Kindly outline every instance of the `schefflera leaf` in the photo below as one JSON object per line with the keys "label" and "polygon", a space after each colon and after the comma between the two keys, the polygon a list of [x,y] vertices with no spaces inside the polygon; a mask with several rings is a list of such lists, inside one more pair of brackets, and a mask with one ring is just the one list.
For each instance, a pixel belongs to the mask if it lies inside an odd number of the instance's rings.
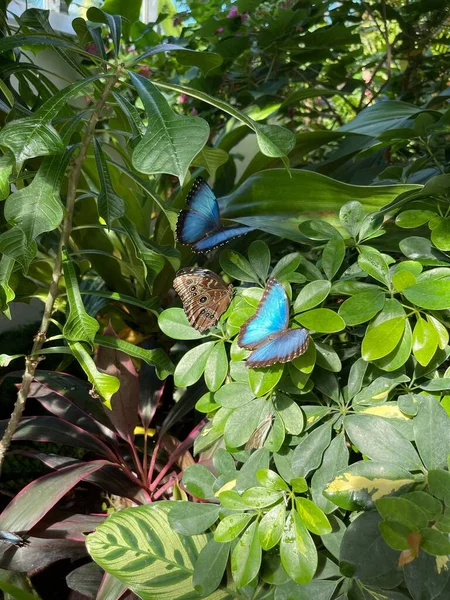
{"label": "schefflera leaf", "polygon": [[[202,550],[208,542],[208,536],[200,534],[190,537],[176,533],[170,526],[168,520],[168,514],[174,502],[163,501],[135,508],[126,509],[112,515],[87,538],[86,543],[90,555],[106,572],[111,574],[124,583],[143,600],[152,600],[156,597],[161,600],[175,600],[190,596],[194,588],[193,576],[195,564]],[[232,596],[227,591],[219,589],[206,597],[211,600],[231,600]]]}
{"label": "schefflera leaf", "polygon": [[132,157],[133,166],[140,172],[148,174],[165,173],[177,176],[182,184],[191,163],[207,142],[209,135],[209,126],[207,122],[199,117],[186,117],[175,114],[160,91],[147,79],[134,73],[130,73],[131,82],[135,87],[141,99],[148,116],[148,124],[146,132],[141,140],[134,149]]}
{"label": "schefflera leaf", "polygon": [[393,464],[376,461],[361,461],[344,468],[339,472],[323,491],[324,496],[338,506],[347,510],[373,510],[376,501],[387,496],[404,494],[411,488],[415,480],[409,471]]}

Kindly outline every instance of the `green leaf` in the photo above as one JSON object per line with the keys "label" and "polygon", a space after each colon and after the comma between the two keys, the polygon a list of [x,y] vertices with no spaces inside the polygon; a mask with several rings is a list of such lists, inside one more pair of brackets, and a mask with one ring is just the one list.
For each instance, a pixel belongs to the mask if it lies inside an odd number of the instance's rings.
{"label": "green leaf", "polygon": [[445,556],[450,554],[450,540],[448,535],[436,530],[435,528],[427,527],[420,530],[421,538],[422,536],[420,546],[425,552],[437,556]]}
{"label": "green leaf", "polygon": [[309,583],[310,584],[302,585],[297,584],[292,581],[276,586],[275,593],[275,600],[330,600],[333,596],[334,591],[338,584],[338,581],[320,580],[314,580]]}
{"label": "green leaf", "polygon": [[332,440],[328,448],[324,452],[322,464],[314,473],[311,480],[311,492],[312,498],[317,506],[326,514],[330,513],[337,508],[335,504],[324,496],[323,492],[329,482],[332,481],[336,474],[348,465],[349,455],[345,440],[345,436],[341,433]]}
{"label": "green leaf", "polygon": [[318,535],[324,535],[331,533],[332,529],[331,525],[324,513],[316,504],[307,498],[297,497],[295,501],[298,513],[303,523],[309,531]]}
{"label": "green leaf", "polygon": [[258,535],[258,523],[254,522],[246,529],[239,542],[232,551],[231,558],[231,568],[233,579],[237,588],[241,588],[249,584],[257,575],[260,569],[262,553]]}
{"label": "green leaf", "polygon": [[348,326],[354,326],[368,321],[374,317],[381,309],[382,311],[385,301],[385,294],[380,290],[368,290],[356,294],[347,299],[340,305],[339,314]]}
{"label": "green leaf", "polygon": [[228,515],[220,521],[214,533],[214,539],[218,542],[223,543],[232,541],[246,528],[250,521],[254,518],[254,514],[242,513],[238,513],[236,514]]}
{"label": "green leaf", "polygon": [[193,464],[186,468],[183,474],[183,485],[191,494],[200,499],[209,499],[214,497],[214,493],[213,486],[216,480],[215,476],[211,472],[211,471],[204,466],[199,464]]}
{"label": "green leaf", "polygon": [[252,487],[245,491],[242,496],[244,503],[249,507],[259,509],[272,505],[279,501],[283,496],[282,491],[269,489],[265,487]]}
{"label": "green leaf", "polygon": [[238,408],[250,402],[255,398],[254,394],[246,383],[231,382],[225,385],[218,390],[215,395],[214,398],[217,403],[226,408]]}
{"label": "green leaf", "polygon": [[423,366],[427,366],[433,357],[438,347],[438,335],[435,328],[431,324],[420,317],[418,317],[413,331],[412,340],[412,345],[413,353],[418,362]]}
{"label": "green leaf", "polygon": [[[168,514],[173,506],[173,502],[156,502],[149,505],[123,510],[112,515],[87,538],[86,542],[89,553],[101,567],[124,583],[143,600],[150,600],[156,596],[161,600],[177,600],[192,593],[193,587],[192,577],[196,560],[208,540],[206,535],[200,534],[193,537],[186,537],[175,532],[169,525]],[[228,592],[218,590],[210,599],[227,598]]]}
{"label": "green leaf", "polygon": [[258,283],[258,276],[247,259],[238,252],[231,250],[225,250],[219,255],[221,268],[231,277],[242,281]]}
{"label": "green leaf", "polygon": [[219,148],[211,148],[204,146],[191,162],[192,166],[201,167],[205,168],[212,177],[215,177],[218,168],[227,162],[228,158],[228,153]]}
{"label": "green leaf", "polygon": [[7,255],[3,255],[0,259],[0,310],[9,318],[11,318],[9,304],[15,297],[15,291],[10,287],[9,283],[14,269],[15,261]]}
{"label": "green leaf", "polygon": [[426,315],[428,321],[435,329],[438,336],[438,345],[441,350],[445,349],[449,342],[449,334],[445,326],[433,316],[429,314]]}
{"label": "green leaf", "polygon": [[383,521],[379,524],[379,528],[386,543],[392,548],[396,550],[408,550],[409,548],[408,538],[411,532],[411,529],[396,521]]}
{"label": "green leaf", "polygon": [[29,253],[33,258],[36,251],[36,238],[43,233],[49,232],[57,228],[63,219],[63,209],[60,197],[60,186],[71,154],[69,150],[66,154],[44,159],[36,175],[30,185],[11,194],[6,201],[4,211],[5,218],[15,230],[19,229],[23,235],[17,233],[16,244],[10,245],[12,230],[1,235],[1,251],[23,264],[23,255]]}
{"label": "green leaf", "polygon": [[316,547],[310,535],[301,520],[296,511],[292,511],[286,520],[280,545],[280,553],[282,565],[290,577],[296,582],[302,584],[307,584],[313,577],[317,567],[318,560]]}
{"label": "green leaf", "polygon": [[360,405],[375,406],[385,403],[391,390],[393,389],[401,383],[405,383],[409,381],[408,375],[397,375],[394,373],[390,373],[386,375],[378,377],[372,381],[369,385],[365,387],[354,397],[353,402],[354,405]]}
{"label": "green leaf", "polygon": [[94,149],[97,168],[100,182],[101,190],[98,196],[98,206],[99,214],[105,221],[110,230],[113,222],[121,217],[125,214],[125,204],[122,198],[115,193],[110,176],[103,151],[100,144],[96,138],[94,138]]}
{"label": "green leaf", "polygon": [[139,18],[141,8],[142,0],[106,0],[102,5],[102,10],[112,15],[119,15],[123,17],[123,29],[125,38],[128,38],[130,34],[130,28]]}
{"label": "green leaf", "polygon": [[263,398],[257,398],[252,401],[239,408],[234,410],[225,425],[224,436],[226,445],[232,448],[238,448],[247,442],[252,434],[266,415],[268,411],[268,404]]}
{"label": "green leaf", "polygon": [[250,244],[248,251],[248,255],[251,267],[260,279],[261,281],[265,282],[267,278],[271,259],[270,251],[267,245],[258,239]]}
{"label": "green leaf", "polygon": [[0,581],[0,589],[6,594],[5,598],[8,599],[10,598],[14,600],[38,600],[38,596],[35,595],[24,590],[23,589],[12,584],[4,581]]}
{"label": "green leaf", "polygon": [[448,299],[450,296],[450,279],[440,279],[436,280],[425,281],[409,287],[403,291],[404,296],[413,304],[421,308],[433,310],[443,310],[447,309],[449,304]]}
{"label": "green leaf", "polygon": [[223,60],[221,55],[213,52],[202,51],[200,52],[171,43],[162,43],[154,47],[140,55],[134,60],[134,64],[139,63],[143,60],[158,53],[176,51],[175,58],[182,65],[191,66],[196,66],[202,70],[205,75],[210,71],[216,68],[222,64]]}
{"label": "green leaf", "polygon": [[160,313],[158,320],[158,324],[162,332],[169,337],[180,340],[195,340],[207,337],[207,335],[200,332],[192,327],[189,322],[183,309],[179,308],[170,308]]}
{"label": "green leaf", "polygon": [[319,308],[317,309],[310,310],[295,317],[295,320],[307,329],[323,333],[332,333],[342,331],[345,327],[345,323],[341,316],[332,310],[325,308]]}
{"label": "green leaf", "polygon": [[185,86],[164,82],[157,82],[157,86],[165,89],[169,89],[204,101],[229,114],[252,129],[256,134],[259,147],[263,154],[270,157],[285,157],[295,147],[295,135],[287,129],[274,125],[269,125],[259,124],[233,106],[224,101],[213,97],[200,90]]}
{"label": "green leaf", "polygon": [[88,315],[85,309],[79,289],[75,270],[70,259],[65,251],[63,254],[63,270],[69,306],[69,314],[63,329],[63,333],[66,339],[73,342],[84,341],[93,346],[95,342],[95,335],[99,328],[99,324],[96,319]]}
{"label": "green leaf", "polygon": [[168,516],[168,523],[171,529],[177,533],[190,536],[202,533],[215,523],[218,518],[220,510],[220,506],[215,504],[197,503],[185,501],[180,501],[173,504]]}
{"label": "green leaf", "polygon": [[343,205],[339,213],[339,219],[342,225],[349,234],[355,239],[357,238],[362,223],[366,215],[364,207],[359,201],[350,201]]}
{"label": "green leaf", "polygon": [[385,419],[369,414],[361,415],[356,414],[345,417],[345,429],[352,442],[358,449],[363,454],[373,460],[391,463],[396,466],[410,471],[421,470],[422,464],[419,457],[412,444],[398,432],[398,430]]}
{"label": "green leaf", "polygon": [[428,484],[430,492],[437,498],[444,501],[444,502],[447,507],[450,506],[450,473],[446,471],[434,469],[428,470]]}
{"label": "green leaf", "polygon": [[217,342],[208,357],[205,369],[205,381],[208,389],[214,392],[220,388],[226,378],[228,371],[228,360],[224,342]]}
{"label": "green leaf", "polygon": [[179,387],[188,387],[198,381],[202,375],[204,371],[210,354],[216,342],[207,342],[194,347],[185,354],[177,365],[175,369],[174,377],[175,385]]}
{"label": "green leaf", "polygon": [[280,380],[283,373],[284,364],[277,364],[272,366],[264,368],[250,369],[248,371],[248,379],[250,387],[256,396],[259,397],[265,395],[275,387]]}
{"label": "green leaf", "polygon": [[384,131],[399,127],[406,119],[414,116],[422,111],[422,109],[414,105],[398,101],[389,100],[377,103],[363,110],[353,119],[340,128],[340,131],[349,131],[374,136]]}
{"label": "green leaf", "polygon": [[387,320],[372,328],[367,330],[362,343],[362,356],[364,360],[369,361],[375,360],[385,356],[395,349],[403,334],[405,326],[405,317],[398,317]]}
{"label": "green leaf", "polygon": [[450,250],[450,219],[442,219],[436,227],[432,229],[431,236],[431,240],[436,247],[440,250],[445,252]]}
{"label": "green leaf", "polygon": [[271,470],[267,469],[261,469],[256,472],[256,476],[259,483],[266,488],[278,491],[289,491],[289,488],[283,479],[275,472]]}
{"label": "green leaf", "polygon": [[450,418],[444,408],[437,399],[431,396],[422,396],[420,402],[417,416],[413,419],[414,433],[414,439],[421,458],[424,464],[427,469],[445,469],[447,462],[447,458],[450,451]]}
{"label": "green leaf", "polygon": [[322,268],[329,281],[333,278],[339,270],[345,257],[345,243],[343,239],[337,237],[329,240],[324,249],[322,255]]}
{"label": "green leaf", "polygon": [[111,336],[105,336],[97,334],[94,339],[94,342],[102,346],[119,350],[129,355],[142,360],[151,366],[155,367],[157,375],[161,380],[165,379],[174,372],[174,366],[172,362],[165,352],[159,348],[151,350],[145,349],[115,337]]}
{"label": "green leaf", "polygon": [[415,228],[425,224],[431,219],[437,215],[434,211],[419,209],[412,209],[410,210],[405,210],[398,214],[395,220],[396,225],[403,228]]}
{"label": "green leaf", "polygon": [[107,24],[109,28],[114,47],[115,56],[117,57],[120,51],[120,44],[122,33],[122,18],[117,14],[110,14],[92,5],[87,11],[86,16],[90,21]]}
{"label": "green leaf", "polygon": [[358,516],[348,527],[342,539],[340,550],[340,569],[343,576],[365,579],[375,577],[392,571],[397,565],[399,553],[388,547],[382,537],[379,526],[382,517],[376,512],[366,512]]}
{"label": "green leaf", "polygon": [[416,284],[417,280],[416,276],[411,272],[407,270],[403,270],[396,273],[392,276],[392,281],[394,286],[396,290],[400,292],[409,287]]}
{"label": "green leaf", "polygon": [[317,469],[321,462],[323,454],[330,443],[331,437],[331,423],[326,423],[321,425],[308,434],[304,436],[294,451],[292,462],[292,471],[296,477],[305,477],[313,470]]}
{"label": "green leaf", "polygon": [[[133,150],[132,160],[134,168],[143,173],[150,174],[165,173],[175,175],[183,183],[190,164],[206,143],[209,135],[209,127],[206,121],[198,117],[187,117],[176,115],[170,107],[164,97],[148,79],[130,72],[130,78],[142,101],[148,117],[148,125],[145,135]],[[190,144],[185,144],[188,139]]]}
{"label": "green leaf", "polygon": [[214,539],[210,539],[206,545],[201,551],[195,564],[193,579],[193,585],[196,592],[203,597],[207,596],[216,590],[219,586],[221,582],[227,565],[230,549],[230,545],[225,543],[217,543]]}
{"label": "green leaf", "polygon": [[282,502],[268,511],[261,520],[259,524],[259,532],[258,530],[259,539],[262,549],[267,551],[277,545],[281,538],[285,522],[286,510],[285,504]]}
{"label": "green leaf", "polygon": [[325,300],[329,293],[331,288],[331,282],[324,280],[317,280],[309,283],[304,286],[297,297],[294,303],[294,313],[297,313],[308,310],[316,306]]}
{"label": "green leaf", "polygon": [[[304,238],[299,229],[299,224],[315,215],[328,214],[327,222],[342,231],[338,216],[339,208],[347,201],[358,197],[364,205],[365,212],[374,212],[386,205],[403,192],[416,188],[416,186],[395,185],[387,186],[355,186],[331,179],[321,174],[310,171],[291,169],[289,178],[284,169],[270,169],[256,173],[247,179],[227,196],[221,199],[221,216],[251,226],[280,237],[304,243]],[[283,201],[278,201],[281,196]]]}
{"label": "green leaf", "polygon": [[390,286],[390,279],[389,268],[381,253],[374,249],[362,246],[360,248],[360,254],[358,258],[358,264],[363,271],[364,271],[374,279],[384,284],[388,287]]}
{"label": "green leaf", "polygon": [[412,502],[404,498],[394,497],[378,499],[375,503],[378,510],[384,520],[396,521],[402,524],[408,528],[410,532],[417,531],[422,528],[427,526],[428,522],[428,518],[426,514],[422,509]]}
{"label": "green leaf", "polygon": [[226,490],[219,493],[218,496],[222,506],[229,509],[236,510],[246,510],[247,508],[240,495],[234,490]]}
{"label": "green leaf", "polygon": [[287,432],[293,435],[299,435],[303,429],[304,425],[304,417],[300,408],[296,402],[288,396],[277,391],[274,404],[276,411],[281,418],[284,424],[284,426]]}
{"label": "green leaf", "polygon": [[292,275],[296,270],[300,264],[301,260],[301,256],[298,252],[294,252],[286,255],[281,258],[273,268],[271,276],[283,282],[284,281],[289,280]]}
{"label": "green leaf", "polygon": [[94,362],[82,343],[78,342],[69,342],[69,348],[80,364],[86,374],[89,381],[94,386],[94,391],[104,398],[106,405],[110,407],[111,398],[120,389],[120,381],[115,377],[98,371]]}
{"label": "green leaf", "polygon": [[412,332],[409,320],[405,320],[405,329],[402,337],[399,343],[394,350],[384,357],[375,361],[374,364],[382,370],[390,372],[395,371],[405,364],[410,357],[412,348]]}
{"label": "green leaf", "polygon": [[11,153],[7,153],[0,157],[0,200],[5,200],[9,196],[10,192],[10,183],[9,179],[14,167],[14,158]]}

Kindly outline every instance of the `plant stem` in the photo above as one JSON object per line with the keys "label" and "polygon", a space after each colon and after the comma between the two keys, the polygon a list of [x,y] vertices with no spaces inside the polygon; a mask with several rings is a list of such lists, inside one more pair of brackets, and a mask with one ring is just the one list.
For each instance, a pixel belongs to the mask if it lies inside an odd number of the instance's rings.
{"label": "plant stem", "polygon": [[62,273],[62,252],[70,237],[78,183],[81,175],[82,167],[98,121],[108,95],[120,76],[120,69],[115,75],[109,78],[102,93],[97,102],[89,120],[83,140],[81,144],[79,154],[72,160],[68,177],[68,189],[66,203],[66,213],[62,225],[62,229],[48,293],[44,306],[44,310],[39,330],[35,337],[30,355],[25,358],[25,369],[20,389],[6,430],[0,442],[0,471],[9,446],[20,421],[35,373],[38,364],[42,359],[38,355],[45,342],[55,302],[59,292],[59,283]]}

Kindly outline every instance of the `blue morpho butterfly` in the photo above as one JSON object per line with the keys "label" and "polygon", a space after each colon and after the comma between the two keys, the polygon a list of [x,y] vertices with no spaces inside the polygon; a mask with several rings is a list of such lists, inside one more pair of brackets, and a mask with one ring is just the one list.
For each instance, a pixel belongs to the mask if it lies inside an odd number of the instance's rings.
{"label": "blue morpho butterfly", "polygon": [[279,281],[271,277],[267,282],[265,290],[255,314],[246,321],[241,327],[238,339],[238,346],[254,351],[247,359],[247,367],[266,367],[276,363],[285,363],[291,361],[305,352],[309,344],[309,335],[307,330],[302,328],[288,329],[289,319],[289,302],[285,290]]}
{"label": "blue morpho butterfly", "polygon": [[215,195],[209,185],[199,176],[195,181],[186,198],[187,209],[183,210],[179,213],[176,230],[178,242],[192,246],[193,250],[197,252],[207,252],[218,246],[223,244],[235,237],[243,235],[255,228],[242,225],[235,225],[228,227],[221,226],[218,202]]}
{"label": "blue morpho butterfly", "polygon": [[18,534],[12,532],[4,531],[0,531],[0,541],[3,541],[7,543],[13,544],[19,547],[22,547],[30,543],[22,536]]}

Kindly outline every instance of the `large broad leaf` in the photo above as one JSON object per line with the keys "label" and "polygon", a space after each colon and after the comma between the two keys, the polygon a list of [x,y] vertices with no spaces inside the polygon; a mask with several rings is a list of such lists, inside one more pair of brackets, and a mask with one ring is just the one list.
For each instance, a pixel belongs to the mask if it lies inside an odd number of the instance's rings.
{"label": "large broad leaf", "polygon": [[63,219],[63,208],[60,198],[60,187],[71,153],[67,151],[64,155],[45,158],[38,172],[30,185],[11,194],[5,202],[5,218],[14,229],[19,229],[21,233],[17,232],[17,243],[12,245],[7,242],[11,239],[11,231],[7,232],[0,237],[0,251],[24,264],[24,255],[34,256],[36,249],[36,238],[43,233],[51,231],[57,228]]}
{"label": "large broad leaf", "polygon": [[288,174],[284,169],[272,169],[255,174],[249,178],[231,194],[221,199],[220,204],[222,216],[295,241],[305,241],[298,228],[299,224],[310,219],[314,216],[331,224],[344,234],[345,232],[338,218],[340,207],[347,202],[357,199],[363,204],[367,213],[374,212],[394,200],[400,193],[420,187],[413,185],[364,186],[356,186],[341,182],[311,171],[293,170]]}
{"label": "large broad leaf", "polygon": [[143,138],[134,149],[132,157],[133,166],[140,172],[148,174],[165,173],[177,176],[182,184],[189,166],[194,158],[207,142],[209,135],[209,126],[206,121],[198,117],[186,117],[174,114],[164,97],[155,86],[144,77],[131,73],[131,80],[141,99],[148,116],[148,127]]}
{"label": "large broad leaf", "polygon": [[80,481],[106,464],[106,461],[92,461],[74,466],[70,466],[40,478],[23,488],[13,499],[0,516],[0,529],[8,531],[28,531],[70,490]]}
{"label": "large broad leaf", "polygon": [[414,436],[422,461],[427,469],[445,469],[450,451],[450,420],[449,416],[444,408],[437,399],[431,396],[423,396],[419,405],[418,413],[413,422],[414,426]]}
{"label": "large broad leaf", "polygon": [[291,152],[295,145],[295,137],[293,133],[287,129],[274,125],[268,125],[257,123],[247,115],[226,102],[211,96],[204,92],[189,87],[168,83],[157,82],[156,85],[164,89],[168,89],[185,94],[206,102],[222,111],[227,113],[246,125],[256,133],[258,144],[262,153],[269,157],[277,157],[282,158],[287,156]]}
{"label": "large broad leaf", "polygon": [[176,51],[175,57],[180,64],[196,66],[202,70],[205,75],[211,70],[214,69],[222,64],[223,60],[222,55],[212,52],[203,51],[199,52],[179,45],[168,43],[163,43],[152,48],[136,58],[134,64],[139,63],[146,58],[162,52]]}
{"label": "large broad leaf", "polygon": [[[63,89],[43,104],[35,114],[29,117],[18,120],[10,121],[0,132],[0,145],[8,147],[13,152],[18,163],[37,156],[60,154],[64,149],[64,143],[56,129],[50,123],[63,108],[67,106],[68,100],[85,93],[87,88],[95,81],[106,75],[100,74],[79,80]],[[3,45],[22,36],[13,36],[9,38],[3,38],[0,43],[0,53]],[[22,42],[28,46],[35,36],[25,36]],[[73,46],[67,42],[58,45]],[[40,36],[44,39],[41,43],[45,41],[45,36]],[[60,38],[61,43],[65,41]]]}
{"label": "large broad leaf", "polygon": [[[114,514],[93,533],[87,539],[87,548],[94,560],[106,571],[119,579],[144,600],[179,600],[197,597],[192,580],[195,564],[201,551],[209,540],[205,534],[188,537],[177,533],[170,527],[167,514],[174,503],[166,502],[158,502],[150,505],[123,510]],[[224,590],[219,590],[208,596],[210,600],[232,599],[232,595]]]}
{"label": "large broad leaf", "polygon": [[368,135],[375,136],[389,129],[399,128],[404,121],[422,112],[422,109],[414,105],[398,101],[383,101],[377,103],[362,111],[352,120],[341,127],[339,131],[352,132]]}

